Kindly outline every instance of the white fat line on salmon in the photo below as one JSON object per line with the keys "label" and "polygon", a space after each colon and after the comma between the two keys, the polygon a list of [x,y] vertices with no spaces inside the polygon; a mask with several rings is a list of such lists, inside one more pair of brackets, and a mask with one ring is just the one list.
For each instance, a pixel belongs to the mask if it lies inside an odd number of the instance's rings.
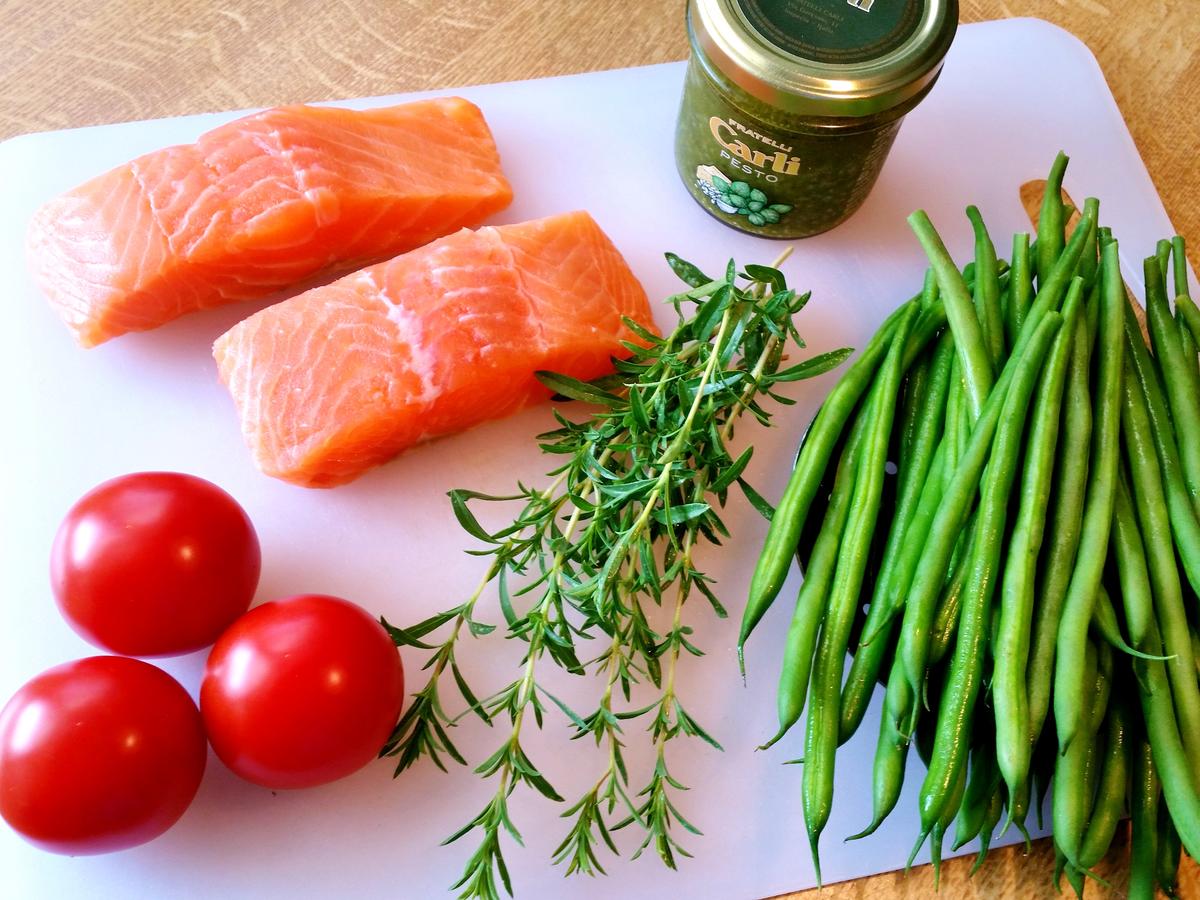
{"label": "white fat line on salmon", "polygon": [[548,334],[544,317],[538,316],[532,299],[535,295],[527,284],[528,274],[525,267],[519,265],[513,247],[508,244],[499,230],[491,226],[487,226],[479,230],[480,234],[486,232],[489,238],[504,255],[508,264],[507,269],[513,273],[518,294],[525,302],[527,321],[536,336],[536,345],[542,352],[551,347],[551,341]]}
{"label": "white fat line on salmon", "polygon": [[421,385],[421,392],[413,396],[413,401],[423,404],[432,404],[441,393],[434,387],[434,357],[426,348],[423,341],[423,331],[421,320],[398,302],[389,297],[383,284],[376,280],[372,269],[367,269],[360,272],[358,277],[372,287],[379,298],[387,307],[386,317],[396,325],[399,339],[408,345],[410,352],[410,369],[419,378]]}

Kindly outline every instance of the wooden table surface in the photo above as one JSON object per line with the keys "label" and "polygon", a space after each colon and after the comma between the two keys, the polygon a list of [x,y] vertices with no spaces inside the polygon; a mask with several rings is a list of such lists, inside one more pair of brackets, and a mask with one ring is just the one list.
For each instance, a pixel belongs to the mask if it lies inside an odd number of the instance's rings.
{"label": "wooden table surface", "polygon": [[[314,101],[529,78],[682,59],[688,52],[682,22],[683,0],[442,0],[216,0],[0,0],[0,31],[6,46],[0,58],[0,139],[24,132],[290,102]],[[1188,240],[1193,267],[1200,258],[1200,4],[1195,0],[961,0],[962,21],[1033,15],[1054,22],[1079,36],[1096,54],[1174,225]],[[1028,858],[1017,847],[996,851],[975,878],[968,880],[969,860],[950,861],[942,869],[941,896],[949,898],[1051,898],[1052,848],[1042,840]],[[828,887],[819,896],[832,900],[932,896],[932,871],[927,866],[907,874],[888,874]],[[1088,897],[1124,897],[1124,845],[1121,837],[1102,870],[1113,886],[1108,892],[1090,883]],[[1200,897],[1200,870],[1186,862],[1182,879],[1183,897]]]}

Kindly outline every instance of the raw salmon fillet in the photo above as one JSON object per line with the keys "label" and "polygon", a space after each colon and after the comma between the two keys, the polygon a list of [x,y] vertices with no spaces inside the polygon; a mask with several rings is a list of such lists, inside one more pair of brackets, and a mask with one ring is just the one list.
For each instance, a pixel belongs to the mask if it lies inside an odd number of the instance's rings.
{"label": "raw salmon fillet", "polygon": [[90,347],[123,333],[151,329],[188,312],[237,300],[257,298],[324,272],[349,269],[415,248],[464,226],[473,226],[509,204],[512,198],[491,133],[478,108],[461,98],[440,98],[367,111],[301,106],[272,109],[233,121],[204,134],[194,143],[154,151],[97,177],[46,204],[35,215],[28,232],[28,257],[34,278],[81,345]]}
{"label": "raw salmon fillet", "polygon": [[629,355],[619,341],[638,340],[622,321],[624,316],[653,329],[647,296],[619,252],[587,212],[574,212],[519,224],[460,231],[407,254],[360,271],[267,308],[235,326],[215,342],[214,352],[221,378],[230,391],[240,415],[243,433],[258,466],[267,474],[304,486],[327,487],[347,482],[421,441],[465,429],[550,396],[533,374],[543,368],[586,380],[611,371],[613,355]]}

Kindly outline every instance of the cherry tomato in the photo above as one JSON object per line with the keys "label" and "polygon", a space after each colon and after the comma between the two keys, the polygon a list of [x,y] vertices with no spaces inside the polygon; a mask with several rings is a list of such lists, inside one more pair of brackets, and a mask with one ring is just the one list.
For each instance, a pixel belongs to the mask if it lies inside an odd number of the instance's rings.
{"label": "cherry tomato", "polygon": [[249,781],[271,788],[300,788],[330,782],[358,770],[378,755],[398,717],[403,701],[403,674],[397,649],[380,624],[359,607],[343,599],[322,595],[302,595],[260,605],[241,617],[220,638],[209,655],[200,693],[201,710],[212,748],[231,770]]}
{"label": "cherry tomato", "polygon": [[165,672],[143,661],[104,655],[75,661],[47,670],[24,685],[0,712],[0,815],[27,840],[44,850],[71,855],[103,853],[132,847],[157,837],[177,821],[193,799],[205,768],[207,750],[200,714],[188,693]]}
{"label": "cherry tomato", "polygon": [[72,506],[56,535],[51,552],[51,582],[59,608],[73,629],[92,644],[116,653],[134,656],[167,656],[190,652],[212,644],[224,629],[250,606],[260,572],[260,548],[254,529],[245,512],[232,497],[211,482],[184,473],[146,472],[120,476],[96,487]]}

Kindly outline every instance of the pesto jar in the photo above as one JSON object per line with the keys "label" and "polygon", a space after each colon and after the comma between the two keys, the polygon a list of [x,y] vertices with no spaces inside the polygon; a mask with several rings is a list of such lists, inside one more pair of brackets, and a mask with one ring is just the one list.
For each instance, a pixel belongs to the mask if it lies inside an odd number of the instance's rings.
{"label": "pesto jar", "polygon": [[840,224],[860,206],[875,183],[904,117],[932,88],[957,27],[958,0],[688,0],[687,23],[691,52],[676,131],[676,164],[687,189],[705,210],[733,228],[765,237],[798,238],[817,234]]}

